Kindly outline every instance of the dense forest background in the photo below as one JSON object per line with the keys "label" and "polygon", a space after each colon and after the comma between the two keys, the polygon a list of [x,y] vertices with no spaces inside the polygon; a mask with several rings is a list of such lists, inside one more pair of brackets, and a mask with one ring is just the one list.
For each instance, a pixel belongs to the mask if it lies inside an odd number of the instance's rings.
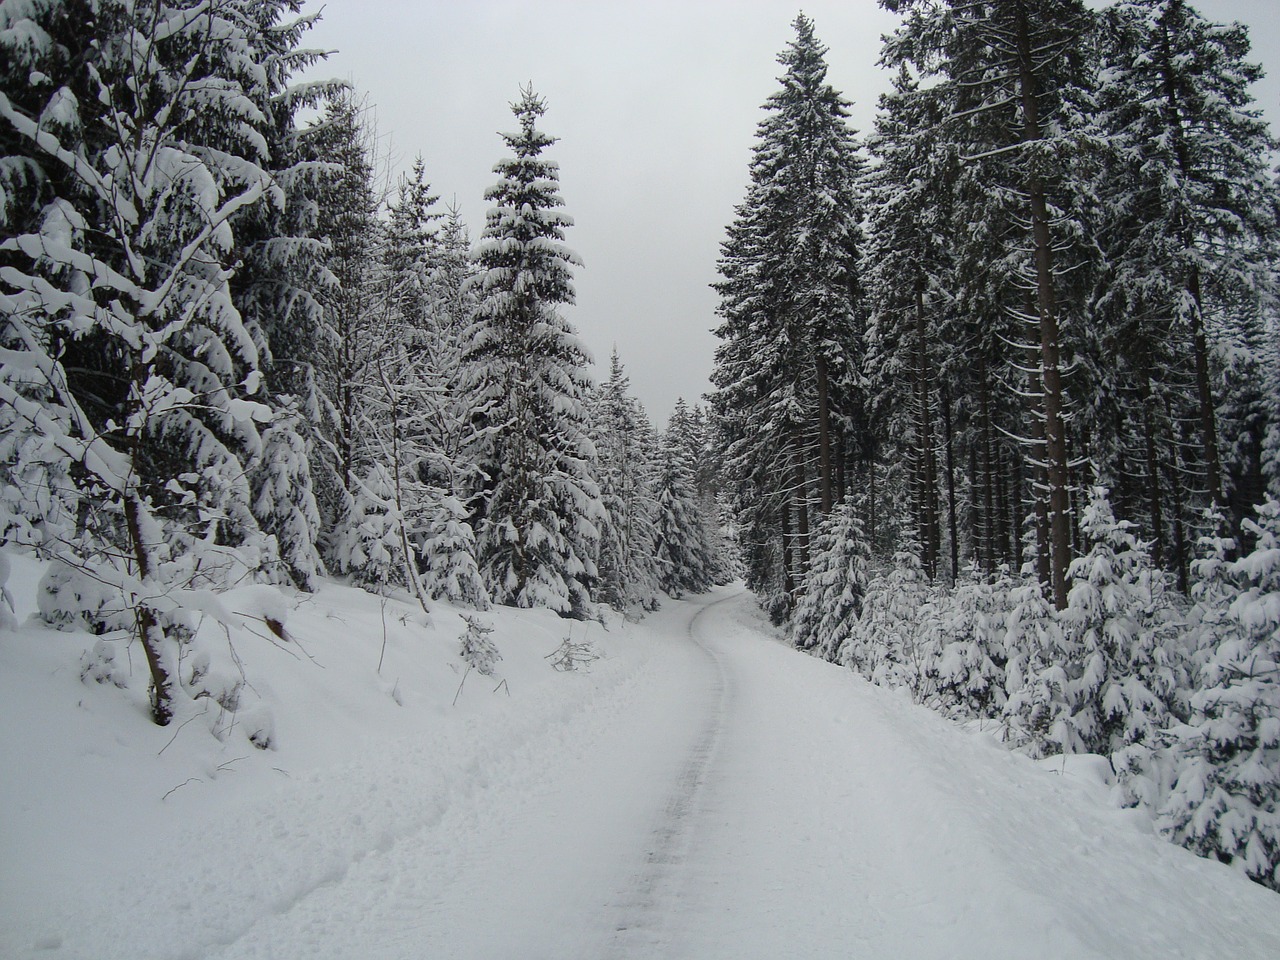
{"label": "dense forest background", "polygon": [[[616,355],[601,381],[560,307],[573,302],[574,254],[542,99],[530,86],[519,90],[478,243],[433,193],[423,164],[389,181],[364,104],[347,84],[293,82],[319,55],[303,46],[311,22],[299,1],[32,0],[0,9],[0,538],[49,561],[38,602],[47,623],[138,643],[148,666],[152,718],[166,724],[190,702],[219,695],[195,625],[227,615],[218,594],[249,581],[308,592],[325,575],[432,604],[539,606],[587,619],[606,605],[633,615],[740,574],[795,643],[961,719],[996,719],[1010,745],[1037,755],[1083,751],[1108,755],[1130,803],[1150,809],[1170,837],[1280,888],[1280,358],[1277,354],[1277,146],[1247,92],[1257,75],[1243,27],[1211,25],[1183,0],[1126,0],[1098,13],[1075,0],[881,0],[902,19],[882,54],[897,79],[865,139],[847,125],[847,101],[827,83],[826,49],[803,14],[781,56],[780,88],[764,105],[746,193],[722,247],[715,387],[707,406],[679,404],[664,431],[651,426]],[[86,680],[111,681],[113,649],[97,643],[81,664]],[[284,629],[264,599],[263,624]]]}

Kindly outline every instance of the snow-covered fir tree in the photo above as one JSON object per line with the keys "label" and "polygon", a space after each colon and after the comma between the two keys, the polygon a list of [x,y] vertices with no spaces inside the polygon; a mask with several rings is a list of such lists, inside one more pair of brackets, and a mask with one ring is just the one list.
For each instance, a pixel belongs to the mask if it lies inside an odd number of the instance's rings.
{"label": "snow-covered fir tree", "polygon": [[1186,686],[1176,611],[1171,604],[1166,574],[1154,569],[1145,545],[1135,538],[1130,524],[1115,519],[1104,487],[1094,486],[1082,518],[1082,531],[1092,546],[1088,553],[1072,562],[1068,606],[1062,613],[1069,699],[1072,749],[1109,755],[1131,744],[1151,741],[1168,720],[1176,692]]}
{"label": "snow-covered fir tree", "polygon": [[1201,854],[1232,863],[1256,880],[1280,891],[1280,686],[1280,503],[1268,499],[1245,525],[1256,541],[1256,548],[1233,562],[1225,557],[1230,544],[1219,544],[1195,565],[1201,618],[1213,642],[1201,667],[1197,691],[1191,697],[1191,715],[1187,723],[1173,728],[1176,781],[1160,812],[1160,826],[1175,840]]}
{"label": "snow-covered fir tree", "polygon": [[468,387],[478,410],[480,437],[475,457],[485,480],[478,520],[477,550],[481,572],[496,602],[524,607],[547,607],[566,614],[585,615],[591,608],[591,590],[595,577],[594,548],[605,514],[594,475],[595,453],[586,431],[587,351],[557,308],[573,302],[572,268],[581,261],[563,242],[571,219],[561,211],[557,163],[541,156],[556,140],[536,127],[547,106],[529,85],[511,107],[520,129],[502,136],[512,155],[494,166],[500,180],[485,193],[492,205],[476,252],[479,305],[467,344]]}
{"label": "snow-covered fir tree", "polygon": [[429,490],[429,522],[418,543],[424,585],[431,596],[486,609],[489,604],[488,591],[479,572],[475,532],[470,522],[472,505],[481,495],[481,477],[473,442],[473,421],[485,411],[468,380],[464,357],[468,335],[478,305],[467,233],[456,208],[447,211],[436,234],[423,289],[424,303],[421,329],[412,333],[408,346],[417,383],[412,412],[422,457],[416,467],[419,477]]}
{"label": "snow-covered fir tree", "polygon": [[[380,204],[374,179],[373,142],[377,139],[370,125],[367,106],[348,88],[326,102],[324,113],[314,122],[308,144],[313,160],[324,164],[317,232],[326,244],[324,263],[329,279],[320,297],[323,320],[317,339],[316,368],[321,401],[320,441],[313,470],[325,532],[325,559],[334,573],[359,575],[358,564],[395,546],[363,544],[361,538],[372,533],[364,515],[385,513],[385,505],[362,502],[379,484],[373,467],[377,444],[368,429],[375,395],[381,392],[376,370],[385,348],[396,345],[384,288],[380,286],[377,257],[380,228],[377,217]],[[367,583],[376,582],[376,575],[362,578]]]}
{"label": "snow-covered fir tree", "polygon": [[598,457],[597,476],[608,519],[602,524],[597,557],[598,579],[596,598],[622,611],[655,609],[660,586],[656,522],[660,508],[655,493],[656,476],[654,462],[656,438],[642,405],[631,395],[629,380],[615,349],[611,359],[608,379],[594,391],[591,404],[591,433]]}
{"label": "snow-covered fir tree", "polygon": [[925,692],[928,647],[921,630],[921,617],[931,597],[931,588],[922,566],[919,545],[909,542],[893,557],[893,564],[870,579],[863,595],[861,616],[849,634],[841,654],[841,662],[858,673],[882,685],[909,689],[916,698]]}
{"label": "snow-covered fir tree", "polygon": [[790,627],[792,640],[797,648],[808,650],[833,662],[840,662],[847,642],[863,612],[863,600],[869,576],[868,563],[868,547],[857,506],[849,500],[842,500],[820,524],[814,544],[814,557],[805,585],[795,608]]}
{"label": "snow-covered fir tree", "polygon": [[[1182,345],[1176,367],[1186,378],[1172,387],[1195,399],[1186,414],[1195,425],[1197,443],[1189,445],[1189,454],[1213,503],[1224,506],[1228,487],[1218,420],[1222,389],[1214,382],[1215,350],[1235,315],[1275,289],[1274,266],[1280,223],[1271,169],[1275,142],[1253,101],[1249,85],[1260,76],[1260,68],[1248,62],[1249,40],[1244,26],[1212,24],[1185,0],[1125,0],[1107,12],[1107,75],[1102,122],[1121,158],[1106,173],[1125,185],[1127,191],[1107,207],[1108,219],[1121,222],[1112,256],[1118,287],[1137,302],[1148,324],[1166,331]],[[1233,504],[1238,524],[1252,504]]]}
{"label": "snow-covered fir tree", "polygon": [[292,86],[290,76],[321,61],[323,53],[300,45],[320,14],[301,15],[302,0],[256,4],[248,8],[258,30],[256,43],[265,55],[248,91],[266,119],[260,130],[267,144],[263,166],[279,189],[268,201],[241,209],[232,220],[239,249],[238,263],[230,282],[232,298],[259,350],[259,361],[264,374],[263,398],[277,413],[272,426],[264,435],[264,453],[252,475],[253,509],[264,530],[276,538],[281,564],[275,579],[309,590],[324,570],[319,551],[320,523],[310,464],[315,458],[321,405],[315,376],[316,348],[324,317],[318,294],[327,286],[323,244],[316,233],[323,176],[318,164],[308,159],[307,130],[299,125],[298,114],[339,93],[342,85],[336,81],[314,81]]}
{"label": "snow-covered fir tree", "polygon": [[1001,716],[1006,741],[1036,758],[1066,752],[1077,745],[1068,722],[1070,711],[1068,688],[1070,681],[1066,668],[1067,649],[1058,615],[1042,583],[1037,578],[1024,581],[1008,593],[1010,612],[1006,620],[1005,641],[1007,656],[1005,671],[1005,690],[1007,697]]}
{"label": "snow-covered fir tree", "polygon": [[780,89],[767,100],[751,161],[751,181],[722,249],[718,338],[712,402],[725,442],[726,473],[733,485],[748,583],[771,609],[784,617],[805,576],[811,553],[811,527],[831,509],[839,493],[837,448],[847,459],[852,444],[845,428],[859,420],[859,393],[853,354],[858,351],[856,298],[859,203],[856,190],[862,161],[847,119],[849,103],[827,82],[826,48],[818,41],[812,21],[802,14],[792,24],[797,35],[778,58],[785,69]]}
{"label": "snow-covered fir tree", "polygon": [[940,710],[962,718],[992,718],[1000,715],[1007,700],[1005,667],[1009,656],[1006,639],[1010,593],[1016,582],[1004,569],[989,579],[973,569],[970,575],[959,581],[951,591],[930,603],[922,614],[922,629],[927,645],[925,690]]}
{"label": "snow-covered fir tree", "polygon": [[679,598],[688,593],[702,593],[713,585],[716,565],[713,553],[714,548],[707,521],[693,487],[692,466],[684,457],[684,445],[679,437],[678,418],[681,414],[679,407],[673,414],[667,430],[660,440],[657,454],[655,555],[661,587],[670,596]]}
{"label": "snow-covered fir tree", "polygon": [[[135,627],[151,677],[151,713],[158,724],[170,721],[181,688],[199,696],[200,676],[182,669],[179,654],[192,640],[184,588],[215,589],[276,565],[276,538],[264,534],[252,509],[251,476],[264,451],[258,425],[273,418],[264,396],[258,341],[237,309],[229,284],[237,254],[236,216],[257,204],[282,204],[283,194],[266,169],[269,118],[263,108],[263,69],[269,61],[278,81],[287,75],[292,32],[271,27],[291,5],[230,2],[203,7],[177,2],[103,2],[32,5],[21,31],[3,31],[5,83],[0,91],[0,116],[8,149],[4,168],[5,272],[0,291],[5,351],[0,370],[5,429],[22,437],[10,449],[63,464],[40,475],[20,459],[7,469],[7,481],[71,480],[56,502],[74,502],[79,521],[65,524],[56,510],[45,524],[45,547],[58,558],[49,575],[68,570],[108,591],[112,605]],[[31,491],[5,501],[33,505],[55,502]]]}

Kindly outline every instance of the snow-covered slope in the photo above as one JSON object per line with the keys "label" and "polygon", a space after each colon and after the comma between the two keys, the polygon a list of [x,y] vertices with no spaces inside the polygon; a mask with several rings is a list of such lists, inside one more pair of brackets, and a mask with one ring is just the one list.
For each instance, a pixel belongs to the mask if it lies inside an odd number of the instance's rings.
{"label": "snow-covered slope", "polygon": [[146,722],[143,705],[113,687],[79,681],[78,657],[86,638],[26,626],[0,639],[0,958],[490,958],[1069,957],[1280,957],[1280,903],[1275,894],[1152,836],[1136,816],[1113,808],[1086,767],[1036,764],[777,641],[738,587],[666,606],[642,623],[587,628],[602,657],[583,672],[557,673],[545,658],[570,631],[580,640],[584,628],[546,613],[500,609],[488,614],[502,658],[494,680],[471,673],[460,695],[459,612],[439,605],[426,626],[410,607],[330,584],[289,612],[293,644],[237,643],[246,674],[275,714],[275,748],[259,752],[235,731],[220,742],[199,722],[162,730]]}

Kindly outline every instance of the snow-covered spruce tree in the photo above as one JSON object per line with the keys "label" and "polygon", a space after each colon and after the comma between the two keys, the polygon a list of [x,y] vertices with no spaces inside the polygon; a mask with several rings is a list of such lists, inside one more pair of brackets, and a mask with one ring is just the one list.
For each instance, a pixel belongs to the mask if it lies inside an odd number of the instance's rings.
{"label": "snow-covered spruce tree", "polygon": [[1109,755],[1131,745],[1152,742],[1158,730],[1168,724],[1176,692],[1188,685],[1186,657],[1181,653],[1179,624],[1166,575],[1153,567],[1145,544],[1136,540],[1130,523],[1115,520],[1104,487],[1094,486],[1082,517],[1082,532],[1091,545],[1088,553],[1072,562],[1068,605],[1061,615],[1069,681],[1066,691],[1072,713],[1063,721],[1071,726],[1071,750]]}
{"label": "snow-covered spruce tree", "polygon": [[797,35],[778,58],[785,68],[780,89],[767,100],[751,162],[751,181],[722,249],[719,316],[713,404],[726,444],[726,471],[734,487],[748,583],[775,612],[785,612],[809,564],[811,520],[829,511],[838,493],[837,447],[848,453],[852,442],[843,428],[860,420],[859,384],[851,354],[857,352],[856,269],[859,238],[857,184],[862,164],[854,134],[847,124],[848,103],[827,81],[826,50],[816,38],[812,21],[801,14],[793,24]]}
{"label": "snow-covered spruce tree", "polygon": [[[661,588],[670,596],[678,599],[687,593],[701,593],[712,587],[715,567],[712,542],[707,521],[693,488],[692,467],[684,457],[683,447],[669,422],[668,431],[661,437],[657,454],[655,556]],[[672,414],[673,422],[679,411]]]}
{"label": "snow-covered spruce tree", "polygon": [[954,148],[940,141],[940,104],[921,91],[903,65],[891,93],[881,97],[875,133],[869,144],[879,163],[867,179],[870,225],[865,274],[869,315],[863,368],[866,372],[872,417],[890,460],[905,459],[910,481],[916,538],[923,548],[922,563],[931,577],[937,575],[942,536],[935,393],[939,385],[942,361],[947,354],[964,355],[953,342],[939,350],[939,327],[953,287],[951,255],[956,246],[947,198],[958,167]]}
{"label": "snow-covered spruce tree", "polygon": [[485,610],[490,606],[489,596],[477,565],[475,536],[462,500],[440,492],[432,504],[426,528],[421,538],[420,553],[423,585],[430,597]]}
{"label": "snow-covered spruce tree", "polygon": [[849,633],[842,655],[842,663],[881,686],[906,687],[918,701],[926,697],[929,672],[928,648],[921,630],[921,618],[933,592],[923,570],[919,545],[909,541],[895,554],[891,565],[870,579],[863,596],[861,616]]}
{"label": "snow-covered spruce tree", "polygon": [[1268,499],[1245,525],[1257,543],[1253,551],[1235,561],[1225,559],[1232,545],[1223,544],[1193,565],[1200,616],[1215,642],[1201,668],[1198,689],[1191,698],[1192,715],[1186,724],[1173,727],[1176,782],[1160,812],[1158,824],[1171,838],[1198,853],[1232,863],[1257,881],[1280,891],[1280,687],[1280,503]]}
{"label": "snow-covered spruce tree", "polygon": [[[50,530],[51,576],[70,570],[108,590],[117,617],[133,625],[150,670],[152,717],[161,725],[171,720],[178,683],[198,684],[200,678],[180,671],[179,648],[191,638],[185,587],[215,588],[275,561],[272,539],[264,537],[250,508],[249,466],[262,454],[257,422],[271,411],[252,397],[261,389],[258,349],[231,298],[228,280],[236,254],[235,215],[267,198],[280,203],[278,189],[264,169],[266,116],[247,92],[260,80],[262,6],[233,0],[217,4],[100,2],[38,3],[3,10],[0,133],[5,145],[0,297],[5,352],[0,360],[0,396],[8,427],[28,437],[18,451],[65,463],[51,478],[72,480],[78,521]],[[25,463],[12,465],[9,478],[30,476]]]}
{"label": "snow-covered spruce tree", "polygon": [[1068,688],[1070,681],[1066,668],[1067,649],[1059,617],[1045,588],[1038,578],[1025,579],[1007,595],[1010,609],[1006,622],[1005,643],[1007,658],[1005,670],[1005,690],[1007,697],[1002,713],[1005,740],[1013,746],[1037,758],[1067,752],[1078,752],[1069,718]]}
{"label": "snow-covered spruce tree", "polygon": [[1017,582],[1002,568],[993,579],[981,576],[975,568],[952,589],[931,602],[922,614],[922,630],[927,646],[928,688],[938,709],[961,718],[991,718],[1000,716],[1007,699],[1005,688],[1006,636],[1010,593]]}
{"label": "snow-covered spruce tree", "polygon": [[[427,283],[436,251],[434,203],[419,160],[411,177],[402,177],[386,223],[378,223],[376,258],[352,279],[360,296],[353,298],[354,323],[349,334],[368,345],[358,356],[369,382],[350,404],[350,415],[367,464],[355,478],[348,518],[336,531],[340,557],[356,582],[375,592],[403,585],[426,610],[429,590],[422,576],[424,542],[437,519],[445,526],[444,535],[449,538],[450,504],[442,504],[452,493],[432,486],[429,466],[434,454],[429,413],[436,401],[435,386],[425,372],[433,339],[428,317]],[[456,568],[444,579],[454,588],[461,586],[463,571]],[[453,535],[449,545],[456,547],[463,538]]]}
{"label": "snow-covered spruce tree", "polygon": [[254,513],[265,532],[276,538],[281,562],[274,578],[310,590],[323,567],[319,553],[319,513],[310,474],[320,410],[315,378],[316,348],[324,316],[317,296],[326,284],[322,244],[316,235],[322,164],[310,161],[297,115],[305,108],[314,108],[342,87],[337,81],[291,85],[293,75],[323,58],[323,52],[299,47],[320,14],[301,15],[302,0],[250,4],[247,9],[257,28],[255,44],[262,52],[259,71],[251,76],[252,84],[246,91],[267,120],[259,129],[266,142],[264,168],[279,189],[268,201],[243,208],[231,219],[239,252],[237,268],[230,281],[231,297],[257,347],[265,380],[263,398],[276,413],[272,427],[264,435],[264,453],[251,474]]}
{"label": "snow-covered spruce tree", "polygon": [[496,665],[502,658],[492,637],[493,627],[475,616],[464,616],[465,628],[459,639],[460,645],[460,656],[470,669],[475,669],[483,676],[493,676]]}
{"label": "snow-covered spruce tree", "polygon": [[306,142],[312,160],[322,165],[316,233],[324,242],[325,285],[319,296],[322,318],[315,345],[315,369],[321,404],[318,442],[313,470],[324,530],[325,559],[335,573],[349,573],[349,558],[337,546],[355,542],[344,529],[356,512],[357,477],[367,469],[370,454],[362,442],[368,395],[374,387],[374,361],[384,341],[386,315],[374,302],[379,203],[373,181],[373,161],[369,148],[370,134],[362,108],[353,91],[345,88],[326,101],[322,115],[311,124]]}
{"label": "snow-covered spruce tree", "polygon": [[660,508],[655,493],[654,450],[657,442],[643,407],[630,393],[630,383],[615,349],[611,358],[609,378],[593,392],[591,404],[591,433],[598,459],[597,473],[602,499],[609,519],[602,524],[597,556],[598,580],[596,598],[620,611],[656,609],[659,584],[656,519]]}
{"label": "snow-covered spruce tree", "polygon": [[814,553],[808,577],[795,609],[790,627],[792,640],[797,648],[811,651],[833,662],[840,662],[846,642],[862,614],[863,597],[867,589],[869,549],[860,519],[860,510],[850,500],[841,500],[820,524],[814,544]]}
{"label": "snow-covered spruce tree", "polygon": [[564,244],[565,230],[573,222],[561,210],[557,164],[540,156],[555,140],[536,127],[546,103],[528,85],[512,107],[520,130],[502,136],[513,155],[494,166],[500,180],[485,195],[492,203],[477,251],[479,306],[467,345],[468,387],[480,412],[476,459],[485,478],[477,542],[480,570],[497,602],[522,607],[548,607],[565,614],[586,615],[591,608],[590,589],[595,578],[594,547],[605,514],[594,475],[595,453],[586,431],[587,353],[570,324],[558,313],[558,306],[574,301],[571,267],[581,262]]}
{"label": "snow-covered spruce tree", "polygon": [[[400,232],[391,238],[377,216],[382,203],[375,175],[377,138],[366,108],[349,89],[328,101],[323,116],[314,124],[308,145],[326,165],[317,229],[328,245],[324,261],[331,277],[321,296],[324,324],[320,339],[318,373],[324,408],[315,471],[325,532],[325,555],[329,568],[374,591],[402,586],[426,606],[409,528],[420,524],[421,497],[409,490],[412,435],[405,429],[415,384],[406,360],[406,331],[398,311],[414,298],[405,294],[421,271],[389,269],[384,261],[420,258],[412,249],[426,241],[412,232],[412,214],[392,218]],[[389,243],[395,244],[394,256],[387,257]]]}
{"label": "snow-covered spruce tree", "polygon": [[1222,398],[1213,381],[1213,350],[1223,333],[1222,324],[1246,304],[1274,290],[1273,265],[1280,233],[1276,194],[1270,170],[1275,143],[1251,98],[1250,85],[1262,72],[1246,60],[1250,45],[1242,25],[1222,26],[1206,21],[1187,0],[1123,0],[1107,13],[1107,81],[1102,121],[1125,166],[1111,175],[1128,184],[1128,195],[1108,208],[1109,219],[1120,219],[1125,243],[1110,252],[1118,270],[1117,282],[1140,292],[1150,320],[1169,328],[1185,346],[1184,366],[1194,381],[1172,387],[1194,395],[1199,444],[1192,457],[1215,504],[1226,502],[1217,406]]}
{"label": "snow-covered spruce tree", "polygon": [[478,568],[475,533],[469,521],[469,506],[481,489],[480,474],[470,445],[473,417],[483,417],[486,411],[466,381],[467,371],[464,359],[467,335],[478,307],[467,233],[456,208],[448,210],[436,235],[425,282],[423,324],[408,344],[419,386],[413,409],[423,459],[417,465],[418,474],[430,491],[428,525],[418,544],[424,586],[432,597],[487,610],[490,598]]}
{"label": "snow-covered spruce tree", "polygon": [[661,441],[689,466],[689,480],[709,546],[710,557],[708,571],[712,584],[721,585],[731,582],[742,575],[736,547],[721,522],[722,503],[718,495],[719,481],[722,470],[717,449],[708,437],[708,424],[705,410],[699,406],[689,407],[682,398],[677,398]]}
{"label": "snow-covered spruce tree", "polygon": [[252,509],[263,530],[275,538],[280,562],[289,582],[300,589],[310,591],[316,588],[316,579],[324,570],[317,546],[320,528],[320,519],[311,485],[307,437],[309,432],[298,415],[278,403],[273,423],[262,432],[262,456],[251,476]]}
{"label": "snow-covered spruce tree", "polygon": [[[1081,0],[1002,0],[978,5],[961,0],[882,0],[882,5],[905,16],[902,27],[887,41],[885,61],[912,67],[928,92],[946,103],[941,125],[962,160],[954,196],[956,215],[965,226],[956,255],[959,269],[973,277],[970,291],[1012,322],[1003,369],[985,371],[989,380],[1008,374],[1025,409],[1026,467],[1043,473],[1028,488],[1035,496],[1043,569],[1056,608],[1065,607],[1072,545],[1068,435],[1070,396],[1063,374],[1079,344],[1079,320],[1092,253],[1084,228],[1091,201],[1081,162],[1092,155],[1096,138],[1087,123],[1097,73],[1091,60],[1093,20]],[[972,316],[990,315],[990,308],[976,301]]]}
{"label": "snow-covered spruce tree", "polygon": [[426,311],[429,298],[428,286],[437,247],[439,222],[445,215],[433,208],[439,197],[432,194],[430,184],[426,181],[425,164],[420,154],[415,160],[410,174],[401,176],[397,183],[395,199],[389,204],[387,222],[384,226],[381,248],[381,266],[390,279],[382,285],[389,293],[389,308],[406,329],[426,331],[427,327]]}

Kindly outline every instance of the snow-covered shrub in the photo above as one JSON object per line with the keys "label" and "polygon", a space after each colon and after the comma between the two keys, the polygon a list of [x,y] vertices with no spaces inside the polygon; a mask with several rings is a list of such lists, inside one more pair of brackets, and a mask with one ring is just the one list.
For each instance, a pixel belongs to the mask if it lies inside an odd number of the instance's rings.
{"label": "snow-covered shrub", "polygon": [[927,673],[928,686],[936,706],[944,712],[967,718],[999,717],[1006,701],[1004,668],[1007,658],[1005,638],[1009,594],[1015,583],[1003,570],[993,583],[977,574],[960,582],[950,592],[928,604],[922,614],[922,633],[929,650]]}
{"label": "snow-covered shrub", "polygon": [[549,660],[553,669],[562,672],[575,671],[599,659],[599,655],[596,651],[593,642],[585,638],[579,641],[574,641],[571,636],[566,636],[560,645],[551,653],[544,658]]}
{"label": "snow-covered shrub", "polygon": [[807,650],[834,662],[838,662],[850,634],[862,613],[863,596],[867,588],[868,547],[857,512],[849,502],[843,500],[818,527],[808,577],[795,609],[791,625],[792,641],[797,648]]}
{"label": "snow-covered shrub", "polygon": [[423,586],[431,597],[469,606],[482,610],[489,609],[490,601],[477,565],[474,533],[467,521],[465,508],[455,496],[443,496],[434,505],[420,546]]}
{"label": "snow-covered shrub", "polygon": [[90,650],[82,654],[80,676],[82,682],[92,682],[100,684],[109,684],[121,689],[127,688],[129,683],[129,674],[127,668],[122,668],[117,661],[117,644],[125,642],[122,636],[114,642],[106,638],[99,638]]}
{"label": "snow-covered shrub", "polygon": [[1166,574],[1153,568],[1147,548],[1134,537],[1132,524],[1114,519],[1105,488],[1094,487],[1082,518],[1081,529],[1091,545],[1089,553],[1073,561],[1068,572],[1072,582],[1062,620],[1070,680],[1067,691],[1072,713],[1064,721],[1072,727],[1071,751],[1110,754],[1133,744],[1152,741],[1157,730],[1168,724],[1175,692],[1188,684],[1186,661],[1181,652],[1178,620]]}
{"label": "snow-covered shrub", "polygon": [[91,571],[59,559],[50,562],[38,586],[37,607],[41,618],[47,623],[61,630],[73,631],[82,630],[95,634],[118,630],[129,630],[134,624],[134,614],[127,608],[119,590]]}
{"label": "snow-covered shrub", "polygon": [[492,676],[497,662],[502,659],[496,645],[490,636],[494,628],[477,617],[467,616],[463,618],[466,626],[460,637],[460,656],[467,664],[469,669],[474,669],[484,676]]}
{"label": "snow-covered shrub", "polygon": [[1188,722],[1173,728],[1176,781],[1159,814],[1159,825],[1171,838],[1203,855],[1234,863],[1253,879],[1280,891],[1280,502],[1269,500],[1259,508],[1257,520],[1245,520],[1246,532],[1258,538],[1252,553],[1230,562],[1219,549],[1195,565],[1197,597],[1204,621],[1217,639],[1200,670],[1198,690],[1191,698],[1192,713]]}
{"label": "snow-covered shrub", "polygon": [[347,503],[346,515],[334,537],[332,556],[336,572],[350,575],[353,583],[375,593],[383,592],[393,585],[403,585],[403,549],[399,519],[395,512],[393,483],[385,468],[379,464],[373,464],[359,480]]}
{"label": "snow-covered shrub", "polygon": [[880,685],[909,688],[918,700],[923,694],[928,668],[926,647],[920,629],[921,611],[931,598],[932,590],[924,573],[917,550],[912,546],[896,553],[891,567],[885,572],[872,578],[866,588],[861,616],[849,634],[841,656],[841,662]]}
{"label": "snow-covered shrub", "polygon": [[324,571],[317,547],[320,525],[319,513],[312,487],[306,441],[299,431],[298,418],[282,416],[262,434],[263,454],[252,479],[253,511],[264,531],[275,537],[284,577],[300,589],[309,591],[315,589],[315,578]]}
{"label": "snow-covered shrub", "polygon": [[1011,591],[1008,598],[1011,608],[1006,621],[1005,636],[1006,653],[1005,690],[1008,698],[1002,712],[1006,741],[1036,758],[1062,752],[1073,752],[1070,748],[1075,744],[1069,723],[1068,675],[1063,666],[1066,650],[1059,619],[1041,583],[1033,577],[1025,580]]}

